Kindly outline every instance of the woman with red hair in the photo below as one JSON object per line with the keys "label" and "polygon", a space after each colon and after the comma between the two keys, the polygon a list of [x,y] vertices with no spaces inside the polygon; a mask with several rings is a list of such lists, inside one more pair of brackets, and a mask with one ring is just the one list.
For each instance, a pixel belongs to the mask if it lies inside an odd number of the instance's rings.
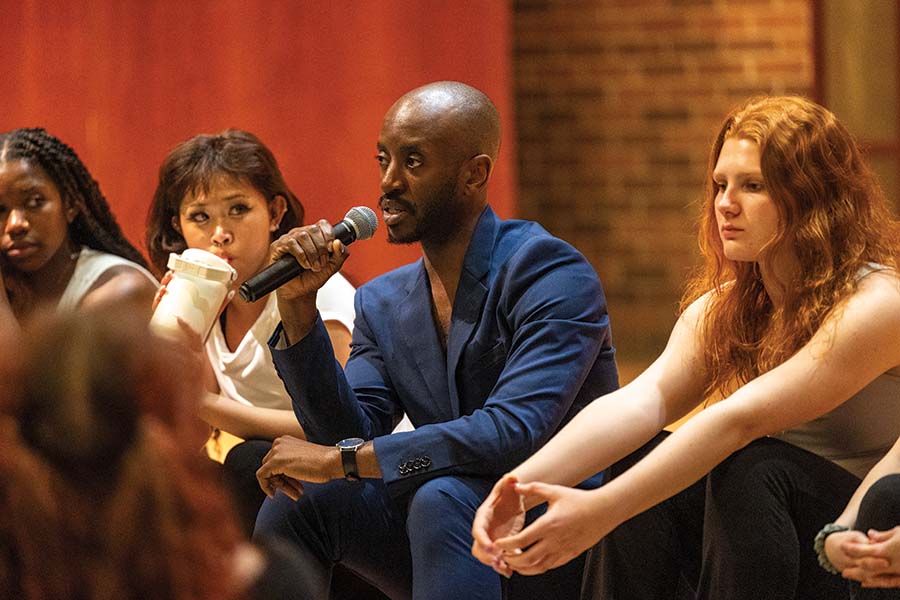
{"label": "woman with red hair", "polygon": [[[898,268],[900,230],[854,139],[829,110],[799,96],[753,99],[727,117],[712,148],[700,233],[705,266],[689,284],[682,311],[663,354],[632,383],[591,403],[541,450],[499,481],[475,517],[473,554],[502,573],[535,574],[564,563],[596,544],[588,561],[584,598],[671,598],[678,588],[696,598],[842,598],[847,592],[840,579],[819,568],[812,541],[820,527],[842,509],[868,469],[884,455],[900,431],[900,283]],[[583,491],[567,487],[607,467],[613,480],[597,490]],[[523,529],[524,510],[548,502],[547,513]],[[706,406],[669,435],[661,430],[705,402]]]}

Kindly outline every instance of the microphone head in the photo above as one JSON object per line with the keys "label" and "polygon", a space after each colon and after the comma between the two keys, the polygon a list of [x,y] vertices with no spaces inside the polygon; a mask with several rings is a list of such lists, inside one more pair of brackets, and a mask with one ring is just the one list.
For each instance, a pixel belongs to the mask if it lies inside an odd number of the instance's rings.
{"label": "microphone head", "polygon": [[344,219],[354,230],[356,240],[363,240],[372,238],[377,228],[377,217],[375,212],[367,206],[356,206],[349,210]]}

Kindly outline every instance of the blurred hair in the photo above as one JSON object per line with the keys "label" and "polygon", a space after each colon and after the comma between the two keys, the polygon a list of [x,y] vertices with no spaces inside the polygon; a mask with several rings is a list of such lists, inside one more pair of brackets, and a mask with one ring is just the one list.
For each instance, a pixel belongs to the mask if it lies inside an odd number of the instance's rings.
{"label": "blurred hair", "polygon": [[0,413],[0,584],[3,597],[37,600],[54,598],[117,599],[173,599],[234,598],[229,572],[239,534],[229,501],[209,463],[199,455],[193,406],[199,392],[196,360],[184,351],[148,334],[146,319],[131,313],[105,310],[64,317],[44,315],[34,321],[23,337],[24,349],[0,363],[5,386]]}
{"label": "blurred hair", "polygon": [[[784,362],[812,337],[829,313],[856,288],[860,271],[869,262],[897,268],[900,228],[892,216],[883,193],[853,137],[829,110],[804,98],[789,96],[752,99],[729,115],[719,131],[709,157],[706,192],[702,208],[699,243],[705,264],[689,282],[682,303],[682,308],[712,289],[703,324],[704,350],[710,384],[707,391],[725,394],[732,385],[744,383]],[[747,139],[759,145],[762,176],[779,214],[779,229],[760,257],[764,264],[781,248],[790,247],[800,266],[795,280],[784,283],[784,305],[776,312],[765,290],[757,263],[730,261],[725,256],[717,225],[713,172],[726,139]]]}
{"label": "blurred hair", "polygon": [[177,221],[182,201],[190,194],[208,193],[219,177],[223,176],[251,185],[270,203],[277,195],[285,198],[287,209],[273,239],[302,224],[304,216],[303,206],[287,185],[272,152],[254,135],[245,131],[231,129],[212,135],[199,135],[177,145],[167,156],[160,167],[158,184],[147,218],[147,247],[150,261],[158,275],[165,273],[169,252],[180,253],[188,247],[182,235],[174,226],[173,219]]}

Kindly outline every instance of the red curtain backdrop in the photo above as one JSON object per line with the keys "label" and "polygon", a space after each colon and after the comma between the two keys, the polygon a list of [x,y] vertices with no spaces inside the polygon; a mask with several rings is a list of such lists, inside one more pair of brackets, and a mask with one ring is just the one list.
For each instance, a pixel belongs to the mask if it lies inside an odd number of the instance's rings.
{"label": "red curtain backdrop", "polygon": [[[275,153],[288,181],[306,207],[307,223],[323,217],[336,223],[352,205],[375,206],[380,192],[374,148],[383,114],[402,93],[427,82],[445,79],[465,81],[485,91],[498,105],[505,127],[500,161],[493,176],[490,200],[501,216],[511,217],[516,207],[510,63],[510,8],[500,0],[430,1],[321,0],[253,2],[242,0],[96,0],[85,2],[0,1],[4,57],[0,69],[4,89],[0,119],[0,130],[39,125],[74,147],[98,181],[130,239],[143,250],[144,220],[162,158],[175,144],[191,136],[234,127],[255,132]],[[355,246],[344,270],[356,284],[419,256],[419,247],[389,246],[382,227],[375,239]]]}

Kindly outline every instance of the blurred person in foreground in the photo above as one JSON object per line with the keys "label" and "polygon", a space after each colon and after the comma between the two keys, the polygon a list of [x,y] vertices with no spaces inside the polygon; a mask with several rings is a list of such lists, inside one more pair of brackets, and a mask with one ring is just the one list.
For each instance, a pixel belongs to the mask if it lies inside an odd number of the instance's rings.
{"label": "blurred person in foreground", "polygon": [[200,392],[199,356],[150,335],[143,312],[108,309],[74,314],[38,314],[22,335],[23,344],[14,351],[7,347],[0,358],[0,447],[0,597],[33,600],[64,598],[104,599],[200,599],[263,598],[289,579],[303,574],[284,547],[254,547],[243,543],[227,494],[223,491],[210,464],[199,456],[198,448],[208,431],[192,412]]}

